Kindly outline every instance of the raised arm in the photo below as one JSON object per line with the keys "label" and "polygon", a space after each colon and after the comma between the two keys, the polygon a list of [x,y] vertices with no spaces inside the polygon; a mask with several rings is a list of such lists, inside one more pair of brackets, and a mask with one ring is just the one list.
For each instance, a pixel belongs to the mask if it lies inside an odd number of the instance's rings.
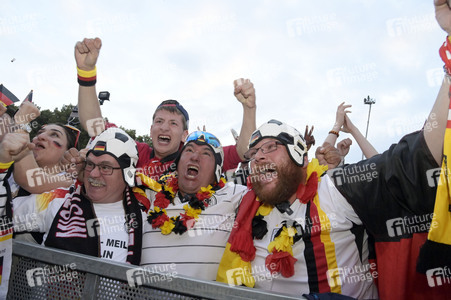
{"label": "raised arm", "polygon": [[7,133],[4,137],[0,144],[0,164],[7,164],[15,160],[17,155],[21,154],[22,152],[26,150],[29,143],[29,139],[26,134],[14,133]]}
{"label": "raised arm", "polygon": [[349,133],[354,137],[366,158],[370,158],[373,156],[378,154],[377,150],[373,147],[371,143],[367,140],[355,125],[353,124],[348,115],[345,115],[345,119],[341,130],[344,132]]}
{"label": "raised arm", "polygon": [[[14,164],[14,171],[13,173],[15,182],[25,190],[32,194],[40,194],[61,187],[68,187],[74,182],[72,176],[68,173],[63,175],[57,174],[46,174],[43,168],[40,167],[36,162],[32,151],[28,151],[28,153],[20,158],[17,158]],[[35,184],[38,182],[35,178],[40,178],[39,184]],[[69,170],[69,167],[63,167],[64,170]],[[29,179],[33,178],[33,180]]]}
{"label": "raised arm", "polygon": [[241,130],[236,144],[237,152],[241,160],[245,160],[244,154],[248,149],[249,140],[252,134],[256,129],[256,101],[255,90],[252,82],[248,79],[241,78],[234,81],[234,94],[237,99],[243,106],[243,117]]}
{"label": "raised arm", "polygon": [[90,136],[96,136],[104,130],[104,125],[101,112],[100,105],[97,98],[94,75],[96,77],[96,64],[102,44],[100,38],[90,39],[86,38],[82,41],[75,44],[75,58],[77,67],[79,86],[78,109],[80,122],[83,128],[88,132]]}
{"label": "raised arm", "polygon": [[343,125],[344,121],[345,115],[351,111],[346,110],[352,106],[350,105],[345,105],[345,102],[342,102],[338,107],[337,109],[335,122],[331,130],[324,141],[323,144],[329,144],[333,146],[334,146],[339,135],[339,133]]}
{"label": "raised arm", "polygon": [[[424,126],[424,135],[426,143],[436,162],[440,165],[442,160],[444,135],[448,118],[450,94],[450,77],[449,73],[444,79],[433,107]],[[449,39],[449,35],[451,32],[451,10],[446,0],[435,0],[434,2],[437,22],[448,35],[448,44],[450,43]],[[451,67],[451,60],[445,61],[445,66]]]}

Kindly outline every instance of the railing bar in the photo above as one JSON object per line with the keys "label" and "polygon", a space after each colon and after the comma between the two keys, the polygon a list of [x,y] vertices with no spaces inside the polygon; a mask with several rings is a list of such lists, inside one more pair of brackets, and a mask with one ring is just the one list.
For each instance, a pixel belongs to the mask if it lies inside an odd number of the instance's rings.
{"label": "railing bar", "polygon": [[[98,275],[96,280],[98,281],[100,276],[122,281],[127,283],[126,271],[135,267],[128,264],[115,262],[81,254],[53,248],[49,248],[20,241],[15,240],[13,243],[13,255],[27,257],[44,262],[52,264],[65,265],[75,263],[77,270]],[[231,287],[221,283],[210,281],[205,281],[193,278],[178,275],[171,280],[159,281],[149,283],[147,282],[142,285],[172,293],[197,297],[228,300],[233,299],[300,299],[284,294],[275,294],[260,290],[241,287]],[[98,282],[94,283],[98,286]],[[86,281],[89,281],[87,277]]]}

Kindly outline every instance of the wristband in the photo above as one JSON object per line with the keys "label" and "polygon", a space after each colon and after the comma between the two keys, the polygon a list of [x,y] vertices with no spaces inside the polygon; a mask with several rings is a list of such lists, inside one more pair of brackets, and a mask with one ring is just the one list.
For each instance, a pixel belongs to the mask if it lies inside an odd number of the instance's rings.
{"label": "wristband", "polygon": [[338,137],[339,137],[339,133],[336,131],[332,130],[328,132],[330,133],[328,134],[333,134],[337,136]]}
{"label": "wristband", "polygon": [[8,163],[1,163],[0,161],[0,169],[7,169],[15,162],[13,161],[12,161]]}
{"label": "wristband", "polygon": [[82,86],[94,86],[96,83],[96,77],[97,71],[96,67],[92,70],[88,71],[82,70],[77,67],[78,83]]}

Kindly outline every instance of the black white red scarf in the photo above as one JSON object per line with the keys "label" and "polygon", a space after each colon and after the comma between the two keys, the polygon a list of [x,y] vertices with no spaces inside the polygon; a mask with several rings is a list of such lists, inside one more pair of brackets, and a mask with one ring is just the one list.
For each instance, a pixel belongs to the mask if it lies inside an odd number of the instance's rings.
{"label": "black white red scarf", "polygon": [[[69,189],[70,196],[65,201],[56,215],[53,221],[46,240],[44,244],[47,246],[93,256],[100,257],[100,237],[96,234],[92,236],[88,235],[87,221],[97,219],[93,207],[92,202],[85,197],[83,186],[78,182]],[[139,265],[141,260],[142,240],[142,221],[141,208],[133,193],[129,193],[129,188],[127,187],[123,203],[125,213],[125,217],[129,236],[127,262],[134,265]]]}

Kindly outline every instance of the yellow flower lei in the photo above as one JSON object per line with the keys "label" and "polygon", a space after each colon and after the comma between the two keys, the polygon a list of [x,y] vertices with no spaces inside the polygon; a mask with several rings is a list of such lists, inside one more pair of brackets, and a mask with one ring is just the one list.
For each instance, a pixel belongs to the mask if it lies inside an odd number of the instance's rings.
{"label": "yellow flower lei", "polygon": [[[202,212],[204,203],[200,208],[194,208],[189,204],[185,204],[183,207],[185,214],[181,213],[179,216],[175,216],[170,218],[168,217],[165,209],[155,205],[153,210],[149,210],[148,219],[154,228],[156,227],[160,228],[162,234],[167,235],[173,232],[181,234],[193,227]],[[197,201],[202,202],[206,199],[209,199],[215,193],[217,189],[221,188],[226,184],[226,180],[221,176],[220,182],[214,186],[210,185],[206,187],[202,187],[196,195]],[[165,198],[172,203],[172,201],[178,191],[178,186],[176,187],[166,184],[170,178],[175,176],[172,174],[162,176],[164,183],[161,187],[161,191],[167,191],[170,195],[170,199]],[[154,227],[153,220],[161,217],[167,220],[162,225]],[[190,220],[195,220],[192,222],[186,222]],[[176,225],[180,229],[176,230]]]}

